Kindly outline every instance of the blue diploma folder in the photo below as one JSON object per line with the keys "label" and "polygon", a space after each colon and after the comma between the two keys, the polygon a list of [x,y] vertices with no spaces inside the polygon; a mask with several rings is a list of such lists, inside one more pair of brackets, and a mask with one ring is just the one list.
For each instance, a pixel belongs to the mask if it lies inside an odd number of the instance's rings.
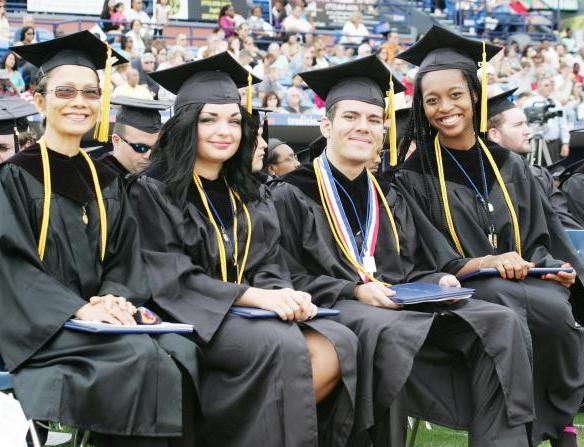
{"label": "blue diploma folder", "polygon": [[[276,312],[264,310],[259,308],[238,306],[232,306],[229,312],[232,314],[247,318],[255,319],[262,318],[279,318]],[[341,311],[334,309],[318,308],[318,315],[314,318],[334,316],[338,315]]]}
{"label": "blue diploma folder", "polygon": [[566,230],[567,235],[574,246],[580,257],[584,257],[584,230]]}
{"label": "blue diploma folder", "polygon": [[99,322],[86,321],[71,319],[64,324],[64,328],[84,332],[106,334],[142,334],[146,333],[151,334],[178,333],[192,333],[194,329],[192,325],[175,323],[163,323],[152,325],[125,326]]}
{"label": "blue diploma folder", "polygon": [[416,283],[409,283],[390,286],[397,294],[389,298],[397,304],[406,305],[430,302],[437,302],[455,299],[467,299],[471,297],[475,289],[439,286],[438,284],[418,282]]}
{"label": "blue diploma folder", "polygon": [[[459,281],[464,281],[477,278],[499,276],[499,271],[495,268],[483,268],[468,273],[459,277],[458,276]],[[556,274],[560,272],[565,272],[570,273],[574,272],[572,268],[531,268],[528,272],[528,276],[533,277],[539,277],[546,274]]]}

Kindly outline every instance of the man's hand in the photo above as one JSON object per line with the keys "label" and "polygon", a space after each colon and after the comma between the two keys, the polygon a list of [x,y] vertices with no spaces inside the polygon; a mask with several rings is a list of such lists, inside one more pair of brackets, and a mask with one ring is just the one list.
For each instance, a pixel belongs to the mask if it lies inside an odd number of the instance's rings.
{"label": "man's hand", "polygon": [[[576,277],[577,275],[575,271],[571,272],[573,273],[561,272],[554,274],[547,274],[542,276],[542,279],[547,280],[553,280],[558,282],[564,286],[568,288],[572,286],[575,282]],[[572,268],[571,263],[566,263],[561,266],[561,268]]]}
{"label": "man's hand", "polygon": [[560,153],[561,157],[565,158],[568,157],[570,151],[569,144],[565,143],[561,145]]}
{"label": "man's hand", "polygon": [[446,287],[451,287],[460,288],[461,286],[460,282],[458,280],[455,276],[449,274],[440,278],[438,285]]}
{"label": "man's hand", "polygon": [[394,309],[398,309],[402,307],[390,299],[390,297],[395,295],[395,291],[381,284],[374,282],[370,282],[365,284],[359,285],[355,289],[354,294],[357,299],[362,302],[373,306]]}
{"label": "man's hand", "polygon": [[528,273],[529,268],[535,267],[534,263],[526,261],[516,252],[509,252],[499,255],[485,257],[481,267],[490,268],[496,268],[503,279],[515,279],[522,280],[526,278]]}

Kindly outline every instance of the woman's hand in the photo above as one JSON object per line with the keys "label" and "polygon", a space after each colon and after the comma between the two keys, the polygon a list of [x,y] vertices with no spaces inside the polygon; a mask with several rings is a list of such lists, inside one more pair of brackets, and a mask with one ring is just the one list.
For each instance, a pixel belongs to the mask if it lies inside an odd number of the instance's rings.
{"label": "woman's hand", "polygon": [[440,278],[438,285],[446,287],[450,287],[459,288],[462,286],[458,280],[455,276],[449,274]]}
{"label": "woman's hand", "polygon": [[[542,276],[542,279],[547,280],[553,280],[558,282],[562,285],[568,288],[572,286],[575,282],[575,280],[577,275],[574,269],[573,273],[561,272],[554,274],[546,274]],[[560,268],[572,268],[572,265],[569,263],[564,263]]]}
{"label": "woman's hand", "polygon": [[396,309],[402,308],[389,297],[396,295],[395,291],[384,285],[376,282],[369,282],[369,283],[358,285],[354,291],[354,296],[361,302],[377,307]]}
{"label": "woman's hand", "polygon": [[315,317],[317,313],[317,308],[311,301],[311,295],[304,292],[294,290],[289,288],[273,290],[268,290],[251,287],[235,302],[238,305],[255,307],[274,312],[284,321],[304,321]]}
{"label": "woman's hand", "polygon": [[528,273],[529,268],[535,267],[534,263],[526,261],[516,252],[508,252],[503,254],[494,256],[487,256],[481,260],[481,267],[488,268],[496,268],[503,279],[513,279],[522,280],[526,278]]}
{"label": "woman's hand", "polygon": [[130,326],[135,326],[136,324],[133,316],[136,312],[136,308],[128,301],[124,298],[111,295],[95,296],[91,298],[89,303],[81,307],[74,315],[78,318],[87,321],[98,321],[112,324]]}

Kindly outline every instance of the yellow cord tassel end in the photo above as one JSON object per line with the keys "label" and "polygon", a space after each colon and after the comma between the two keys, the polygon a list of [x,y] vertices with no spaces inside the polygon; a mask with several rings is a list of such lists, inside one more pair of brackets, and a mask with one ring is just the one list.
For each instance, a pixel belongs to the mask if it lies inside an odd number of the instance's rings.
{"label": "yellow cord tassel end", "polygon": [[393,79],[394,78],[390,77],[389,89],[387,92],[387,103],[385,120],[390,120],[389,135],[389,142],[390,166],[393,167],[397,165],[397,142],[396,129],[395,106],[395,95],[394,88]]}
{"label": "yellow cord tassel end", "polygon": [[252,112],[252,97],[253,93],[252,86],[252,80],[253,80],[251,72],[248,72],[248,84],[247,88],[246,105],[246,111],[251,114]]}
{"label": "yellow cord tassel end", "polygon": [[101,117],[99,122],[95,129],[94,137],[98,142],[107,143],[109,136],[109,118],[110,103],[111,85],[112,67],[113,63],[111,46],[107,45],[107,58],[106,65],[104,70],[103,89],[101,108]]}
{"label": "yellow cord tassel end", "polygon": [[488,97],[487,93],[488,85],[487,62],[486,57],[486,45],[483,40],[482,60],[481,65],[482,72],[481,87],[481,105],[480,128],[480,132],[484,133],[487,132],[487,105]]}

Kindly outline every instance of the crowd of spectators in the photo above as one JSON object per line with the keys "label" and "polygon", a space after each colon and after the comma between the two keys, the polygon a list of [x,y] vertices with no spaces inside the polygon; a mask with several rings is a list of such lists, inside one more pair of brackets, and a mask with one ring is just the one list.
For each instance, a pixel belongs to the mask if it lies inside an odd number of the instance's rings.
{"label": "crowd of spectators", "polygon": [[[279,113],[323,114],[323,100],[307,88],[297,73],[339,64],[358,57],[376,54],[406,87],[406,106],[412,96],[416,69],[395,57],[405,48],[398,33],[393,31],[378,35],[366,26],[359,10],[352,13],[336,38],[320,34],[314,25],[314,10],[303,0],[276,0],[272,2],[272,24],[265,20],[261,5],[251,5],[247,18],[240,14],[229,3],[220,9],[216,27],[204,40],[190,41],[187,35],[180,33],[172,36],[163,32],[169,21],[168,1],[159,0],[151,18],[145,11],[143,0],[132,0],[130,9],[115,0],[105,0],[101,26],[114,47],[130,60],[129,64],[117,66],[112,77],[113,94],[172,100],[173,95],[150,80],[147,73],[228,51],[243,65],[264,81],[254,87],[252,104],[269,108]],[[584,81],[584,47],[582,36],[575,36],[570,29],[565,29],[555,42],[545,41],[524,46],[514,43],[509,45],[488,65],[489,96],[509,88],[517,88],[516,96],[525,101],[538,94],[539,85],[545,80],[551,84],[550,99],[564,111],[564,119],[570,129],[584,126],[584,100],[582,85]],[[8,52],[3,59],[1,77],[3,90],[13,94],[28,95],[33,82],[34,68],[22,63],[15,54]],[[31,17],[26,15],[13,40],[18,46],[35,42],[39,37]],[[6,28],[5,0],[0,0],[0,38],[12,32]],[[490,6],[494,8],[513,3],[494,0]],[[450,3],[431,2],[434,8]],[[242,89],[242,99],[247,94]]]}

